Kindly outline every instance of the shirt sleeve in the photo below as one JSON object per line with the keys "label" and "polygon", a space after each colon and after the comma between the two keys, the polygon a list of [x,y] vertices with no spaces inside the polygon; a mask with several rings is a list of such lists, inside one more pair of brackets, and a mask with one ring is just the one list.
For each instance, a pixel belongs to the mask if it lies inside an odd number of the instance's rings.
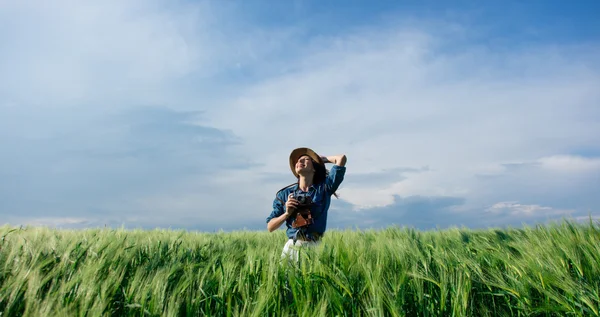
{"label": "shirt sleeve", "polygon": [[284,196],[282,194],[285,192],[281,191],[276,196],[276,197],[273,202],[273,205],[271,214],[266,218],[266,222],[268,223],[271,219],[281,216],[284,212],[284,203],[282,203],[279,199],[283,200],[285,202]]}
{"label": "shirt sleeve", "polygon": [[344,179],[346,168],[345,166],[333,165],[326,180],[326,185],[328,194],[332,195],[338,188]]}

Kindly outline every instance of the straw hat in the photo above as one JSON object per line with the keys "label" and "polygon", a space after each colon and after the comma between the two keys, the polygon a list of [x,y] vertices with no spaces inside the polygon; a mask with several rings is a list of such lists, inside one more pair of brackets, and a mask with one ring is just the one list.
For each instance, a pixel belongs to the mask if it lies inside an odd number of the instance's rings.
{"label": "straw hat", "polygon": [[295,170],[295,165],[299,158],[304,155],[307,155],[313,159],[314,161],[323,166],[325,165],[323,161],[319,155],[311,149],[304,147],[300,147],[302,148],[297,148],[292,151],[289,158],[289,162],[292,172],[297,179],[299,177]]}

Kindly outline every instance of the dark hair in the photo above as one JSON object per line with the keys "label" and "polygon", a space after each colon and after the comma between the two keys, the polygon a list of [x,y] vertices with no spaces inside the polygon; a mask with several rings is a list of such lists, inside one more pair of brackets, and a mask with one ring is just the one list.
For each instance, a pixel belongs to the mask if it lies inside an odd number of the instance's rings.
{"label": "dark hair", "polygon": [[[325,165],[322,165],[317,162],[313,159],[311,158],[312,163],[315,170],[315,173],[313,179],[313,184],[319,184],[325,181],[327,176],[329,175],[329,170],[326,169]],[[332,194],[337,198],[339,199],[339,196],[336,191]]]}

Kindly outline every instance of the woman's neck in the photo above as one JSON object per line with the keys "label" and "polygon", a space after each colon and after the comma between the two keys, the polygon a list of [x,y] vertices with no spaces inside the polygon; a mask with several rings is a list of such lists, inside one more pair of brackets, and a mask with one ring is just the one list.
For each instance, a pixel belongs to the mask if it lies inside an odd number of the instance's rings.
{"label": "woman's neck", "polygon": [[300,175],[298,185],[299,185],[299,189],[306,192],[312,184],[313,182],[313,177],[312,175],[308,176],[304,176]]}

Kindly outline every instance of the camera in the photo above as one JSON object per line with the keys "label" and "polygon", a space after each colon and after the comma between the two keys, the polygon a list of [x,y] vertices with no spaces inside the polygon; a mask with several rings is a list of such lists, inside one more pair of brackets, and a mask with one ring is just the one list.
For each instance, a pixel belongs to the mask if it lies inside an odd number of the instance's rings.
{"label": "camera", "polygon": [[310,208],[310,207],[312,204],[312,200],[311,196],[305,195],[299,195],[297,196],[293,195],[292,198],[296,199],[299,203],[298,208]]}
{"label": "camera", "polygon": [[298,204],[294,213],[294,214],[291,216],[295,218],[292,224],[292,228],[298,228],[307,226],[313,223],[313,219],[311,213],[311,208],[313,203],[311,196],[307,195],[297,195],[293,194],[292,197],[298,201]]}

